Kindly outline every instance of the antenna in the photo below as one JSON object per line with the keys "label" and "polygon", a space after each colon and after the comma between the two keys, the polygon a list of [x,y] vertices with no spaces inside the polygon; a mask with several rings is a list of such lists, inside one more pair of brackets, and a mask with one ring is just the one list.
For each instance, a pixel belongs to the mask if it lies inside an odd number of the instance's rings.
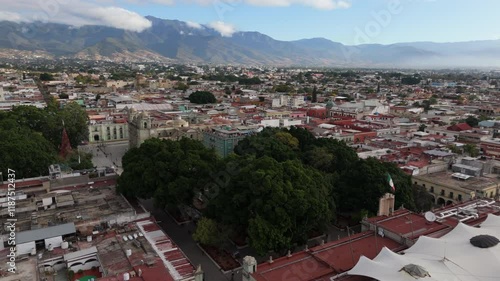
{"label": "antenna", "polygon": [[436,221],[437,218],[436,215],[432,212],[429,211],[425,213],[425,218],[428,222],[432,223],[432,222]]}

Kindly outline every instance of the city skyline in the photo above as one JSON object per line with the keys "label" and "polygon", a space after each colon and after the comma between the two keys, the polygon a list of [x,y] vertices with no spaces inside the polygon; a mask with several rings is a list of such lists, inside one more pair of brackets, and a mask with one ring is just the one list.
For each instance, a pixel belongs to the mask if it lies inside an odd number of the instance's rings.
{"label": "city skyline", "polygon": [[27,0],[21,0],[11,3],[3,3],[0,19],[18,22],[26,22],[37,21],[63,23],[79,26],[93,24],[121,28],[132,31],[143,31],[151,26],[151,22],[145,17],[149,15],[160,18],[185,21],[195,28],[213,28],[225,36],[229,36],[238,31],[257,31],[277,39],[286,41],[319,37],[349,45],[370,44],[388,44],[402,42],[430,41],[435,42],[453,42],[500,39],[500,34],[493,30],[499,20],[495,18],[495,13],[500,7],[500,3],[490,0],[472,1],[428,0],[317,0],[312,1],[294,0],[264,1],[260,0],[194,0],[190,1],[172,0],[151,0],[147,1],[127,0],[104,0],[96,1],[66,0],[40,1],[35,4]]}

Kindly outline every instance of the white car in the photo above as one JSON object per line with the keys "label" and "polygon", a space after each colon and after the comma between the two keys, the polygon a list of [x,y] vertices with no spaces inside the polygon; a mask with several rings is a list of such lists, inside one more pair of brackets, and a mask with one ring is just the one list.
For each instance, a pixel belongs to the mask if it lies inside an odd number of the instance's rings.
{"label": "white car", "polygon": [[124,241],[128,241],[128,239],[126,235],[124,235],[122,236],[123,240]]}
{"label": "white car", "polygon": [[133,237],[130,235],[128,235],[128,239],[131,240],[133,240]]}

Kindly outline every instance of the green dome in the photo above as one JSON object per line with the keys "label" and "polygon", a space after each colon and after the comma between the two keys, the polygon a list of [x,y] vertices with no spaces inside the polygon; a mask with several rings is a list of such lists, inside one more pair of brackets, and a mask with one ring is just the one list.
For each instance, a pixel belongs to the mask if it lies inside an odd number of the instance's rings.
{"label": "green dome", "polygon": [[326,108],[329,109],[331,109],[334,105],[334,104],[330,99],[326,104]]}

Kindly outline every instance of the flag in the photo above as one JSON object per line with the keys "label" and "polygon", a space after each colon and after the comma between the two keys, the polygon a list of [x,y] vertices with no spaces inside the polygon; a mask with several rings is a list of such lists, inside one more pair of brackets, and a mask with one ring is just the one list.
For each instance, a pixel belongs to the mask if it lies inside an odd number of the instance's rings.
{"label": "flag", "polygon": [[81,161],[80,155],[79,153],[78,162],[80,165]]}
{"label": "flag", "polygon": [[395,192],[395,187],[392,179],[389,173],[387,173],[387,179],[390,186],[393,192]]}

